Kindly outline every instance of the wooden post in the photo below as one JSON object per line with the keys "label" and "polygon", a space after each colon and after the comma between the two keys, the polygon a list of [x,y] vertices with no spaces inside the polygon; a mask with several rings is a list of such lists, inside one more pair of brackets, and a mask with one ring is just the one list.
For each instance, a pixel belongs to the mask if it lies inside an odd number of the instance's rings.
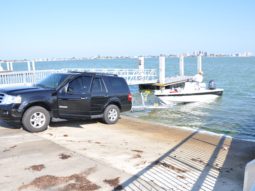
{"label": "wooden post", "polygon": [[164,84],[165,82],[165,56],[160,56],[159,59],[159,83]]}
{"label": "wooden post", "polygon": [[200,54],[197,58],[197,73],[202,72],[202,57]]}
{"label": "wooden post", "polygon": [[184,56],[182,55],[180,55],[179,60],[179,74],[180,76],[184,76]]}

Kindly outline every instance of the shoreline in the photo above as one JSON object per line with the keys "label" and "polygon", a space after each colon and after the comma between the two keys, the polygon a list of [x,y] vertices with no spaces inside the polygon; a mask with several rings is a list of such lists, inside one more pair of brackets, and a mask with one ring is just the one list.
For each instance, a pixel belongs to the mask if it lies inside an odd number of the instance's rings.
{"label": "shoreline", "polygon": [[234,137],[230,135],[222,133],[219,133],[207,130],[196,128],[198,129],[182,126],[177,126],[169,125],[165,123],[155,122],[151,120],[147,120],[143,119],[140,118],[135,116],[127,115],[123,114],[125,115],[121,115],[121,117],[123,117],[127,119],[132,119],[142,122],[142,121],[147,122],[152,124],[164,126],[170,128],[180,129],[193,132],[199,130],[200,133],[206,134],[214,136],[218,136],[219,137],[224,136],[228,138],[234,139],[239,141],[250,142],[254,142],[255,144],[255,140],[251,139],[245,139]]}

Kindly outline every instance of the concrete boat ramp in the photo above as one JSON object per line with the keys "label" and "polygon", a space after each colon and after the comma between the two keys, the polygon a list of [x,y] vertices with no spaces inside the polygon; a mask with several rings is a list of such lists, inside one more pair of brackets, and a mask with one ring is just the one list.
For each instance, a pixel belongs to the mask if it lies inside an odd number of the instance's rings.
{"label": "concrete boat ramp", "polygon": [[14,128],[0,120],[0,189],[5,191],[18,190],[24,191],[31,190],[85,190],[128,190],[132,191],[139,190],[149,191],[154,190],[194,191],[199,190],[220,190],[237,191],[242,190],[245,164],[255,158],[255,143],[237,140],[221,135],[208,134],[199,130],[195,131],[174,128],[127,117],[123,117],[116,125],[108,125],[95,121],[86,122],[82,121],[54,122],[47,131],[41,133],[33,134]]}

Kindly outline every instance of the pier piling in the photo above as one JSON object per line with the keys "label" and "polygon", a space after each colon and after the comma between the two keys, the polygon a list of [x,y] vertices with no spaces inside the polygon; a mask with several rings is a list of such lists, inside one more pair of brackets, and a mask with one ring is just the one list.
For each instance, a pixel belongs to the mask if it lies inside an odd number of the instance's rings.
{"label": "pier piling", "polygon": [[31,68],[30,61],[27,61],[27,65],[28,71],[31,71]]}
{"label": "pier piling", "polygon": [[34,60],[30,63],[32,63],[32,70],[35,71],[35,61]]}
{"label": "pier piling", "polygon": [[200,54],[197,58],[197,70],[198,74],[200,72],[202,72],[202,57]]}
{"label": "pier piling", "polygon": [[11,72],[12,70],[13,72],[13,62],[9,62],[10,68],[9,66]]}
{"label": "pier piling", "polygon": [[10,67],[9,62],[6,62],[7,67],[7,71],[10,71]]}
{"label": "pier piling", "polygon": [[164,84],[165,82],[165,56],[160,56],[159,59],[159,83]]}
{"label": "pier piling", "polygon": [[180,76],[184,76],[184,56],[182,55],[180,55],[179,60],[179,74]]}
{"label": "pier piling", "polygon": [[141,76],[141,79],[144,79],[144,57],[139,57],[138,60],[138,64],[139,72]]}
{"label": "pier piling", "polygon": [[144,57],[139,57],[138,59],[139,63],[138,64],[139,70],[144,70]]}

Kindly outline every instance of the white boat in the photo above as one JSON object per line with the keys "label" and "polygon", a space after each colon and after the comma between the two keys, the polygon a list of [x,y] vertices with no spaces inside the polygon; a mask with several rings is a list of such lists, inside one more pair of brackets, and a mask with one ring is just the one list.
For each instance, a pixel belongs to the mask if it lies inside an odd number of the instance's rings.
{"label": "white boat", "polygon": [[216,88],[215,82],[212,80],[209,82],[208,87],[205,83],[201,83],[193,81],[192,78],[187,78],[183,80],[168,82],[170,83],[161,84],[160,90],[156,90],[154,91],[154,95],[158,97],[163,104],[167,104],[167,105],[175,103],[182,103],[201,102],[209,102],[214,100],[220,96],[222,96],[224,90],[222,89]]}

